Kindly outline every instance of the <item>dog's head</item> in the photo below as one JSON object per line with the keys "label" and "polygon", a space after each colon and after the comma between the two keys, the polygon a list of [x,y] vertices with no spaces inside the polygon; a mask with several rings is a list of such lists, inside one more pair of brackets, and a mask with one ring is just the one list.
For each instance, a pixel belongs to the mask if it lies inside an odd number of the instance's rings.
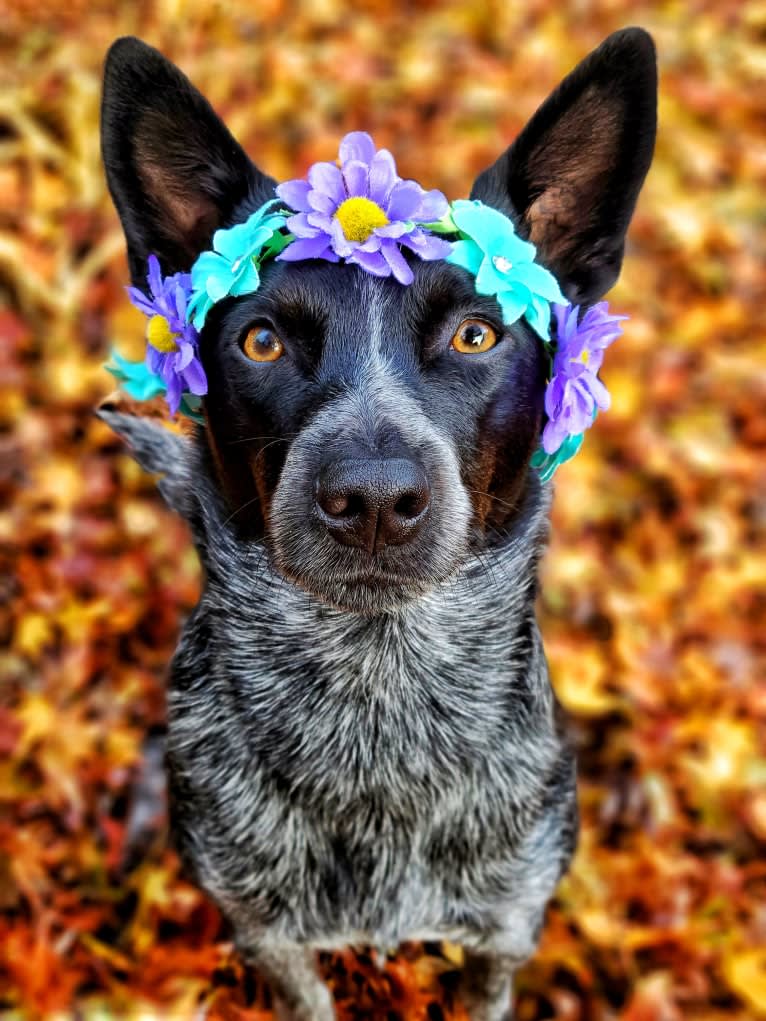
{"label": "dog's head", "polygon": [[[408,286],[371,276],[354,266],[315,261],[267,264],[258,292],[220,302],[209,314],[201,337],[201,358],[207,375],[206,422],[198,437],[230,512],[230,523],[245,540],[264,537],[277,570],[328,603],[367,613],[392,607],[428,591],[455,572],[469,552],[492,543],[511,525],[535,480],[529,464],[543,425],[545,361],[542,343],[523,320],[505,327],[497,301],[477,295],[471,275],[445,262],[423,263],[413,258],[414,282]],[[627,226],[651,158],[655,134],[656,76],[653,44],[645,32],[632,28],[611,36],[564,80],[509,149],[476,180],[471,195],[509,215],[574,303],[590,305],[613,284],[620,269]],[[149,253],[157,253],[165,273],[188,270],[217,228],[241,221],[273,195],[275,184],[254,166],[202,96],[164,56],[133,38],[115,42],[106,62],[101,139],[109,186],[125,230],[133,283],[143,288]]]}

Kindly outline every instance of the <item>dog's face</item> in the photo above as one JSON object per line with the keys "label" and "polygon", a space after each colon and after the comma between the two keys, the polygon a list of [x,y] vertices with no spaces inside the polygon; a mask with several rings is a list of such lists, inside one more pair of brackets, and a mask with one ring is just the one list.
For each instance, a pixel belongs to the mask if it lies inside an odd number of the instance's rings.
{"label": "dog's face", "polygon": [[[445,263],[421,263],[413,257],[414,282],[408,286],[370,276],[357,267],[316,262],[267,264],[258,292],[215,305],[201,337],[201,355],[208,379],[204,441],[231,512],[230,523],[243,538],[264,537],[278,571],[323,600],[361,613],[390,609],[428,591],[455,572],[468,555],[496,540],[518,514],[531,480],[529,462],[542,429],[545,358],[541,342],[523,321],[505,327],[497,301],[476,294],[470,274]],[[538,247],[538,258],[554,272],[569,299],[586,305],[602,295],[619,273],[624,236],[653,148],[656,82],[651,41],[637,29],[613,36],[576,69],[536,115],[511,149],[477,180],[472,195],[508,214]],[[165,273],[188,268],[219,226],[243,220],[273,193],[274,183],[256,170],[196,90],[160,54],[135,40],[121,40],[107,61],[103,111],[103,149],[109,184],[126,231],[134,284],[143,286],[148,253],[158,253]]]}
{"label": "dog's face", "polygon": [[511,515],[525,466],[538,438],[544,381],[542,347],[527,327],[504,329],[497,302],[477,296],[466,272],[442,263],[414,265],[416,280],[408,287],[369,276],[356,267],[316,263],[270,265],[258,292],[222,307],[204,338],[202,355],[209,381],[207,412],[210,437],[225,479],[249,484],[231,500],[241,529],[263,528],[277,567],[288,577],[334,604],[357,609],[391,605],[422,593],[450,575],[487,529],[500,526]]}

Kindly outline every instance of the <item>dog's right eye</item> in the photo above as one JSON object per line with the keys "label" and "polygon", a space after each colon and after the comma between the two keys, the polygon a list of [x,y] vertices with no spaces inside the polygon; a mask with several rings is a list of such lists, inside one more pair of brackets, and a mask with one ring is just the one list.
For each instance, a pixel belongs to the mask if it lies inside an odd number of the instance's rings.
{"label": "dog's right eye", "polygon": [[243,344],[243,350],[249,359],[259,362],[272,362],[277,360],[284,354],[284,346],[281,340],[269,327],[259,326],[249,330]]}

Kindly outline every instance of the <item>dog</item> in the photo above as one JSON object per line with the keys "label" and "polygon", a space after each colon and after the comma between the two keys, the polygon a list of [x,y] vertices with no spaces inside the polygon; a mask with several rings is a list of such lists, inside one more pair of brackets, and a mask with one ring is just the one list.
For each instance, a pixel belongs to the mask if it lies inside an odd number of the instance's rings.
{"label": "dog", "polygon": [[[172,833],[187,868],[231,922],[239,952],[271,982],[280,1019],[331,1021],[333,1000],[314,967],[314,950],[352,944],[392,947],[409,940],[452,940],[466,951],[459,994],[474,1021],[512,1017],[512,975],[535,950],[546,908],[577,844],[575,765],[549,679],[535,612],[538,565],[547,537],[550,488],[530,464],[544,424],[544,347],[522,320],[507,328],[492,297],[478,295],[467,272],[445,262],[413,262],[414,282],[407,288],[344,263],[270,263],[256,292],[220,302],[207,317],[199,347],[208,382],[203,426],[183,434],[106,402],[98,414],[127,441],[142,467],[158,475],[162,496],[189,524],[204,570],[204,592],[185,626],[169,672],[167,763]],[[475,181],[471,195],[510,217],[572,302],[589,307],[614,283],[621,267],[626,231],[653,152],[656,124],[656,63],[652,40],[641,28],[614,33],[567,76],[505,153]],[[149,253],[156,253],[165,272],[187,271],[219,227],[239,223],[274,194],[275,183],[252,163],[202,96],[173,64],[136,38],[115,42],[105,64],[101,142],[108,184],[125,231],[132,280],[143,285]],[[492,330],[498,341],[486,355],[458,357],[448,342],[468,322]],[[255,327],[287,354],[270,365],[243,358],[242,339]]]}

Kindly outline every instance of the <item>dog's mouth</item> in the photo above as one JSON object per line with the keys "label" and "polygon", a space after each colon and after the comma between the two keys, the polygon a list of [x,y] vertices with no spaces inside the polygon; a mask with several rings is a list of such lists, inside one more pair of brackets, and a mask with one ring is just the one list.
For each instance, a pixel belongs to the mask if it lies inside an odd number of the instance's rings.
{"label": "dog's mouth", "polygon": [[284,549],[272,542],[270,548],[274,568],[290,582],[324,603],[337,609],[365,615],[393,612],[426,596],[455,574],[464,560],[464,552],[462,548],[449,558],[443,557],[435,564],[414,550],[408,551],[403,563],[397,562],[400,551],[385,550],[375,554],[359,551],[322,549],[314,559],[300,560],[286,555]]}

